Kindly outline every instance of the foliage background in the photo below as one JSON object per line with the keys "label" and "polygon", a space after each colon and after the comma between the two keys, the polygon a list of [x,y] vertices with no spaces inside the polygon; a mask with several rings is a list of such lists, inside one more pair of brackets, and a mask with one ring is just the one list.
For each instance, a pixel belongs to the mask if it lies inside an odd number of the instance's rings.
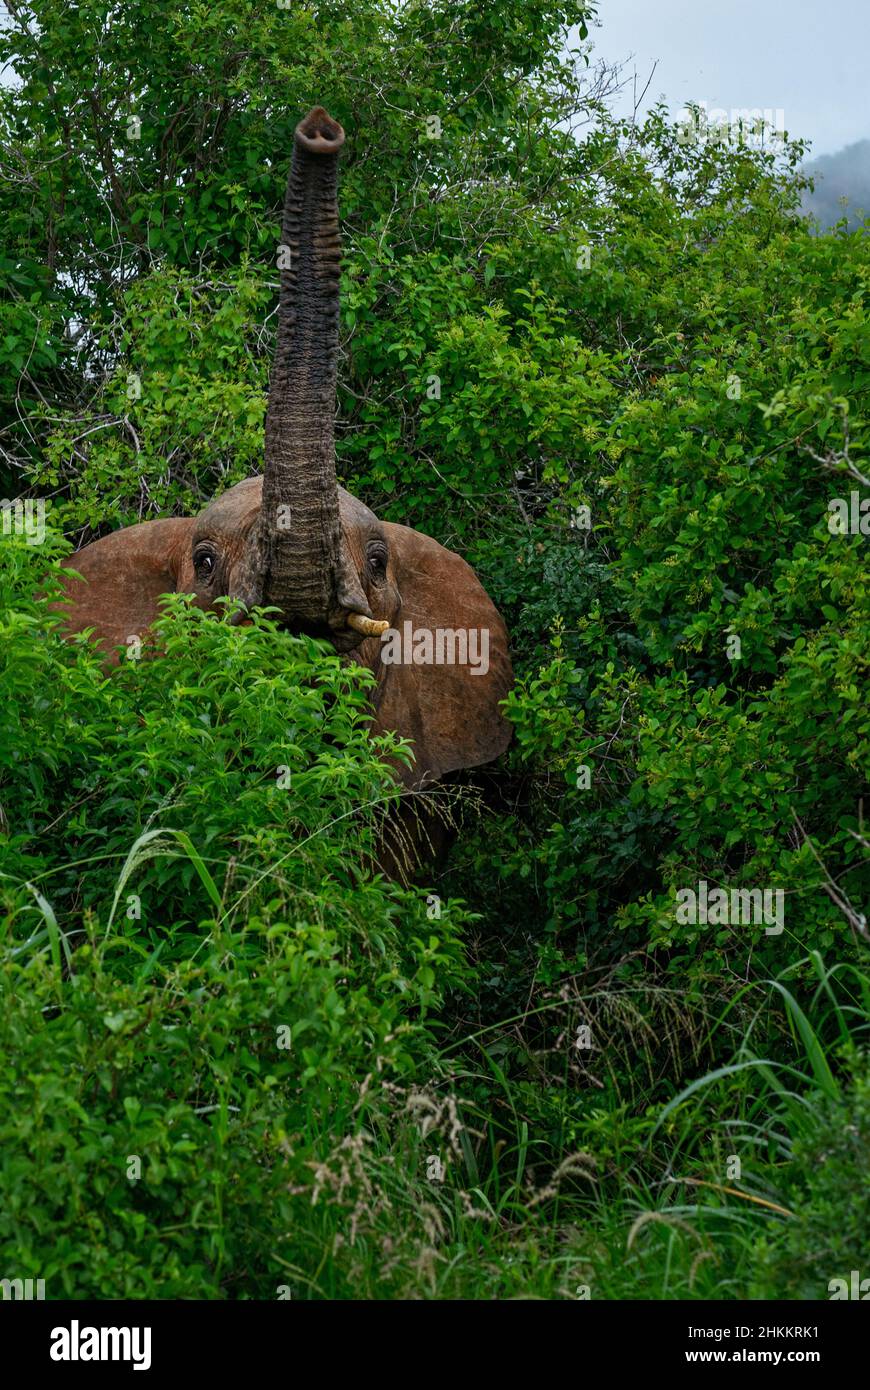
{"label": "foliage background", "polygon": [[[828,1281],[866,1263],[867,976],[867,537],[829,531],[829,499],[867,494],[867,237],[861,228],[816,236],[801,215],[803,143],[682,145],[660,110],[638,127],[607,114],[608,77],[589,54],[586,5],[547,0],[277,5],[36,0],[11,4],[2,37],[3,287],[0,291],[0,494],[50,498],[51,545],[38,550],[6,535],[0,548],[0,902],[3,906],[0,1116],[0,1261],[7,1276],[46,1278],[49,1296],[350,1297],[826,1297]],[[45,607],[57,554],[136,519],[191,511],[259,466],[274,315],[279,214],[294,124],[318,100],[345,125],[339,474],[381,517],[414,525],[462,552],[478,570],[511,629],[518,683],[508,705],[516,741],[481,802],[461,789],[444,794],[463,831],[437,883],[400,891],[365,869],[391,785],[363,728],[364,676],[264,620],[247,635],[172,603],[163,622],[173,659],[104,674],[85,647],[60,643]],[[674,892],[701,880],[784,889],[785,933],[676,924]]]}

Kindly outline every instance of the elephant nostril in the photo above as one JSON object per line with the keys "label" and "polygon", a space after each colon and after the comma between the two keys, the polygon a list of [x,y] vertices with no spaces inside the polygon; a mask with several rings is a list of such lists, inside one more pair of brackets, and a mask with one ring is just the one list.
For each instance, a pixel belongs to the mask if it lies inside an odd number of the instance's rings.
{"label": "elephant nostril", "polygon": [[296,128],[296,142],[304,149],[313,154],[333,153],[339,149],[344,142],[345,136],[343,128],[322,107],[314,107]]}

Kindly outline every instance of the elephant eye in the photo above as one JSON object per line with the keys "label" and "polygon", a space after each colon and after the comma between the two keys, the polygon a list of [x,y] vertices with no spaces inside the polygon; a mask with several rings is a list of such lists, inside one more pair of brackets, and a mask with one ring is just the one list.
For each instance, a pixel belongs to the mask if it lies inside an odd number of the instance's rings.
{"label": "elephant eye", "polygon": [[376,577],[382,577],[386,574],[387,560],[386,551],[380,548],[369,551],[368,558],[369,568]]}
{"label": "elephant eye", "polygon": [[210,579],[214,573],[215,567],[215,557],[211,551],[207,550],[199,550],[193,555],[194,565],[198,577],[205,579]]}

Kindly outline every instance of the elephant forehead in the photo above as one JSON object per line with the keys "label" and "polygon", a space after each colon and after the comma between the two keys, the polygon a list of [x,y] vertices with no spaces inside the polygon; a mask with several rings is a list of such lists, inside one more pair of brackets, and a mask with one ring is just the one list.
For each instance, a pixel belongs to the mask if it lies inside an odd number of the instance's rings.
{"label": "elephant forehead", "polygon": [[216,534],[240,535],[247,531],[259,513],[262,491],[262,478],[258,477],[244,480],[228,490],[215,500],[197,517],[193,543],[206,536],[212,537]]}
{"label": "elephant forehead", "polygon": [[[263,477],[252,477],[234,485],[213,502],[197,517],[193,540],[195,545],[196,540],[221,534],[232,538],[245,535],[257,517],[261,508]],[[383,529],[376,515],[364,504],[343,488],[339,488],[339,507],[342,526],[349,535],[359,535],[365,541],[374,535],[383,536]],[[292,530],[292,503],[289,509],[289,522]]]}
{"label": "elephant forehead", "polygon": [[370,539],[377,538],[386,541],[386,534],[382,524],[374,513],[363,503],[343,488],[339,488],[339,508],[342,527],[349,540],[358,539],[363,547]]}

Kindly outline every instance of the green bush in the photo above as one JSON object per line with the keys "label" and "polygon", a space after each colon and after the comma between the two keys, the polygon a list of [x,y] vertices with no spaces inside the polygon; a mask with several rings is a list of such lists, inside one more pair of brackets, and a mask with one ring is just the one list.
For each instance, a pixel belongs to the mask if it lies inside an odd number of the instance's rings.
{"label": "green bush", "polygon": [[858,1282],[868,1279],[868,1231],[870,1227],[870,1175],[867,1171],[866,1156],[870,1142],[870,1078],[866,1056],[854,1062],[854,1075],[846,1095],[839,1102],[824,1096],[817,1097],[812,1107],[814,1122],[809,1132],[795,1143],[788,1200],[795,1217],[784,1227],[779,1240],[764,1240],[759,1250],[759,1269],[769,1296],[775,1297],[777,1289],[787,1290],[788,1297],[818,1299],[844,1293],[832,1281],[845,1279],[851,1297],[852,1271],[858,1271]]}
{"label": "green bush", "polygon": [[[0,1084],[0,1253],[4,1272],[48,1278],[49,1292],[269,1297],[284,1283],[299,1297],[678,1297],[827,1297],[827,1280],[856,1266],[860,1206],[849,1127],[862,1134],[865,1084],[847,1059],[867,1049],[868,537],[830,528],[832,498],[866,498],[869,378],[866,227],[816,236],[801,216],[803,145],[683,144],[661,108],[637,126],[614,120],[587,79],[586,5],[561,0],[272,7],[231,0],[171,9],[155,28],[152,4],[39,0],[0,34],[2,135],[17,172],[0,190],[6,238],[0,294],[0,492],[51,497],[47,545],[0,537],[0,1027],[7,1067]],[[158,631],[167,656],[126,660],[109,674],[83,641],[62,643],[47,609],[58,554],[129,521],[190,511],[258,466],[276,289],[274,252],[293,126],[313,99],[325,102],[349,132],[342,160],[342,335],[337,444],[342,481],[385,518],[416,526],[467,556],[508,621],[518,681],[505,707],[516,737],[501,766],[485,772],[486,802],[452,789],[463,830],[432,895],[387,884],[372,870],[383,819],[396,797],[383,757],[401,750],[366,733],[366,677],[318,644],[278,632],[265,613],[244,632],[172,599]],[[677,921],[676,893],[699,882],[784,892],[784,932]],[[738,1143],[744,1176],[727,1176]]]}

